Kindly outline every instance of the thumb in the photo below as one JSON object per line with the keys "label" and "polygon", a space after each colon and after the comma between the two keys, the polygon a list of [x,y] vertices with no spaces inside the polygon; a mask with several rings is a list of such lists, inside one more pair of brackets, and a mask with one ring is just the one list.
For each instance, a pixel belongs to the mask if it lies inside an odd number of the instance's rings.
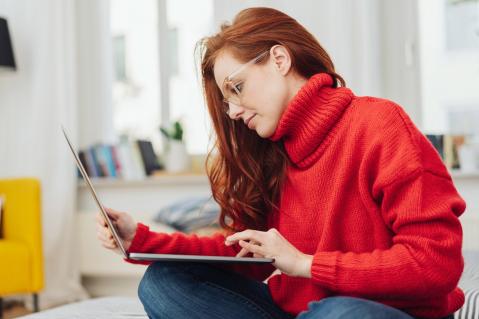
{"label": "thumb", "polygon": [[104,207],[105,211],[112,220],[116,221],[120,216],[120,212],[113,210],[112,208]]}

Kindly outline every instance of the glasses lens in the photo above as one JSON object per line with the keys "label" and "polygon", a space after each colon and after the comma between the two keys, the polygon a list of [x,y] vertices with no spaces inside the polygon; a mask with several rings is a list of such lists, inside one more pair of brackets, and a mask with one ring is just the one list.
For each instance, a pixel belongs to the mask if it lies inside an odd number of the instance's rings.
{"label": "glasses lens", "polygon": [[242,83],[236,83],[236,84],[231,82],[226,85],[225,94],[225,99],[231,102],[232,103],[238,104],[240,102],[240,98],[242,87]]}
{"label": "glasses lens", "polygon": [[224,94],[224,98],[223,102],[225,109],[228,114],[229,110],[229,104],[231,103],[237,105],[241,105],[241,95],[242,83],[237,83],[235,84],[231,82],[225,85]]}
{"label": "glasses lens", "polygon": [[243,91],[244,81],[248,67],[260,61],[268,55],[269,51],[265,51],[254,59],[249,61],[225,79],[223,86],[224,101],[223,102],[226,114],[230,113],[229,112],[229,104],[234,104],[240,106],[242,101],[241,100],[244,93]]}
{"label": "glasses lens", "polygon": [[223,101],[223,109],[226,114],[229,114],[229,103],[225,98]]}

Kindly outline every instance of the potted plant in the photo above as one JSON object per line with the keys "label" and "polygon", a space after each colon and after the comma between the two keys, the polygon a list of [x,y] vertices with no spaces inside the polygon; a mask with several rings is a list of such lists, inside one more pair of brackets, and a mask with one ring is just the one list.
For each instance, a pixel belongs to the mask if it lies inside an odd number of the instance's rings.
{"label": "potted plant", "polygon": [[187,171],[189,168],[189,159],[183,137],[183,129],[182,125],[180,121],[175,121],[168,127],[161,126],[160,131],[166,138],[168,143],[167,144],[165,155],[165,169],[169,172],[176,172]]}

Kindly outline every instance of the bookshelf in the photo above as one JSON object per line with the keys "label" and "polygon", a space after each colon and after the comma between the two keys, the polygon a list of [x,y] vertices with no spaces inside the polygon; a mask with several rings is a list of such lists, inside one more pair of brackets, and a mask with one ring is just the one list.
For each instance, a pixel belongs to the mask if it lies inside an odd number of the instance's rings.
{"label": "bookshelf", "polygon": [[[97,178],[90,178],[96,190],[98,188],[109,188],[142,187],[184,184],[203,184],[208,181],[206,174],[182,173],[175,174],[163,173],[142,179],[132,180],[127,180],[116,178],[103,177]],[[86,188],[86,184],[83,180],[79,180],[78,185],[79,189]]]}

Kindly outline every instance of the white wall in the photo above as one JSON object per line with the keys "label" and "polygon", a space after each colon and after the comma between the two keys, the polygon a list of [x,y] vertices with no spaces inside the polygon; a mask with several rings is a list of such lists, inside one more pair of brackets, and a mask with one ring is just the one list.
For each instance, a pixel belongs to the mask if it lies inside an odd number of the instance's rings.
{"label": "white wall", "polygon": [[380,23],[378,27],[381,31],[378,41],[380,42],[381,60],[380,69],[381,77],[381,95],[401,105],[419,128],[422,128],[421,95],[420,71],[421,61],[419,58],[419,50],[417,0],[382,0],[379,4],[379,9]]}
{"label": "white wall", "polygon": [[77,97],[78,101],[78,119],[79,149],[97,142],[112,142],[115,138],[113,124],[112,97],[112,80],[113,76],[112,63],[112,45],[110,29],[110,14],[109,0],[76,0],[75,5],[76,54],[77,70],[76,83],[78,91]]}
{"label": "white wall", "polygon": [[421,59],[422,113],[424,130],[428,132],[443,133],[449,131],[447,114],[448,108],[458,109],[464,106],[479,110],[479,50],[473,51],[447,51],[445,47],[445,3],[434,0],[423,0],[418,2],[419,6],[420,23],[419,27]]}
{"label": "white wall", "polygon": [[76,174],[73,161],[60,130],[60,124],[65,125],[70,133],[73,141],[77,141],[77,113],[75,43],[75,8],[72,0],[9,0],[0,2],[0,15],[8,19],[18,69],[14,72],[0,74],[0,178],[34,177],[40,180],[41,186],[43,250],[46,287],[40,295],[40,306],[45,307],[84,297],[84,293],[80,285],[77,257],[73,249],[75,227],[73,218],[76,204]]}

